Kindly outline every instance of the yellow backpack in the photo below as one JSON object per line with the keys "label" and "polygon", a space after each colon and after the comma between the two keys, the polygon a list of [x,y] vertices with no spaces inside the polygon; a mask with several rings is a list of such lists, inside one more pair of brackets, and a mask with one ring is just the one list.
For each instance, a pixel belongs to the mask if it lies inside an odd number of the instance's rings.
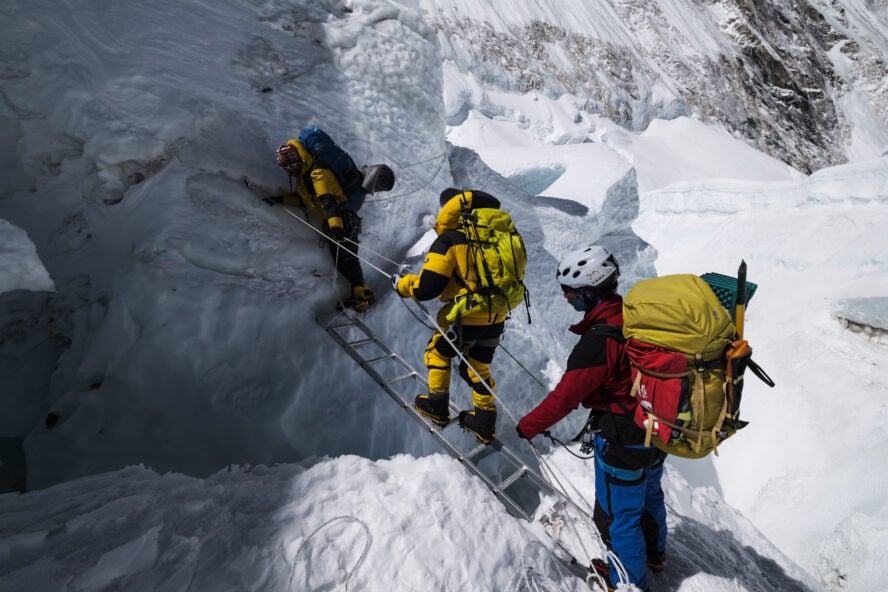
{"label": "yellow backpack", "polygon": [[[488,312],[492,316],[509,312],[523,302],[529,306],[529,296],[524,284],[527,256],[524,242],[508,212],[495,208],[479,208],[461,212],[457,228],[467,237],[470,257],[478,278],[478,287],[462,297],[457,298],[446,318],[453,323],[458,317],[478,311]],[[528,323],[530,318],[528,310]]]}
{"label": "yellow backpack", "polygon": [[740,337],[730,314],[708,283],[696,275],[683,274],[659,277],[639,282],[625,295],[623,306],[623,335],[626,341],[626,350],[633,367],[633,393],[639,403],[635,413],[635,422],[647,432],[647,445],[652,444],[668,453],[687,458],[700,458],[717,451],[717,446],[747,424],[738,418],[743,376],[747,366],[770,387],[775,383],[751,360],[752,348]]}

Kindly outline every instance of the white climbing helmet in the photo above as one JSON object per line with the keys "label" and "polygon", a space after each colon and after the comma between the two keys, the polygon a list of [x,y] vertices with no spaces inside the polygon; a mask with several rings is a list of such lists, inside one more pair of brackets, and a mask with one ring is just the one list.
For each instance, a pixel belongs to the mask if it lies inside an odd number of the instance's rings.
{"label": "white climbing helmet", "polygon": [[556,279],[561,285],[577,289],[587,287],[592,287],[604,293],[612,291],[617,288],[617,279],[619,275],[619,266],[613,255],[606,248],[596,245],[589,245],[566,254],[559,263],[556,274]]}

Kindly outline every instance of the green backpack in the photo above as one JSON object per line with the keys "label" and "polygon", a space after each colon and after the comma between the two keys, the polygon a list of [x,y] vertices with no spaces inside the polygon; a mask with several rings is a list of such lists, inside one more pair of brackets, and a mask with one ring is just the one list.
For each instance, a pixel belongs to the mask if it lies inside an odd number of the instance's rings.
{"label": "green backpack", "polygon": [[488,312],[492,317],[498,314],[506,314],[523,302],[527,305],[529,323],[529,295],[524,282],[527,259],[525,244],[510,215],[501,209],[493,208],[477,208],[461,213],[458,228],[467,237],[470,256],[478,277],[478,287],[457,300],[447,316],[448,321],[453,322],[459,317],[471,313],[482,311]]}

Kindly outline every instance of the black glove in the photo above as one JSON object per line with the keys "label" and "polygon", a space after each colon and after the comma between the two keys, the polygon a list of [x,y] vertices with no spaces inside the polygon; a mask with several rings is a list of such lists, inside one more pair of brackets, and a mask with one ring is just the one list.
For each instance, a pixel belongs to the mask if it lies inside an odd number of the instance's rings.
{"label": "black glove", "polygon": [[262,199],[262,201],[266,203],[270,206],[277,205],[275,204],[280,204],[284,201],[282,196],[269,196]]}
{"label": "black glove", "polygon": [[516,430],[517,434],[520,439],[525,439],[530,440],[521,430],[520,426],[516,424]]}

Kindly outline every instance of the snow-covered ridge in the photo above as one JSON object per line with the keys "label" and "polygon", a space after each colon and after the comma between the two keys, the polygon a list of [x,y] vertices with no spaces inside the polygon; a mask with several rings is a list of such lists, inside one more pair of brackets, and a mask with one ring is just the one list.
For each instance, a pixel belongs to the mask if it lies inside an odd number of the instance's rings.
{"label": "snow-covered ridge", "polygon": [[[774,182],[764,185],[758,182],[729,179],[721,180],[715,179],[697,182],[675,183],[665,188],[651,191],[644,195],[644,209],[651,212],[679,215],[689,212],[717,213],[728,216],[743,212],[767,215],[770,211],[781,210],[787,207],[810,208],[826,204],[845,204],[848,208],[861,207],[879,208],[888,206],[888,156],[861,163],[843,165],[819,171],[801,180]],[[852,185],[855,189],[849,194],[848,187]]]}
{"label": "snow-covered ridge", "polygon": [[[601,114],[632,130],[643,130],[653,119],[691,115],[745,137],[751,144],[807,173],[852,158],[879,156],[888,143],[888,95],[885,40],[888,24],[879,8],[854,1],[796,5],[736,2],[678,3],[666,0],[615,0],[608,2],[529,1],[513,0],[490,5],[448,0],[421,0],[418,4],[428,11],[439,32],[445,58],[487,90],[503,89],[515,92],[541,91],[551,96],[571,95],[580,111]],[[461,106],[449,113],[452,126],[468,111]],[[469,105],[491,116],[497,115],[485,101]]]}
{"label": "snow-covered ridge", "polygon": [[837,301],[833,307],[833,314],[851,331],[860,332],[877,340],[882,341],[888,334],[888,297],[870,297],[868,298],[853,298]]}

